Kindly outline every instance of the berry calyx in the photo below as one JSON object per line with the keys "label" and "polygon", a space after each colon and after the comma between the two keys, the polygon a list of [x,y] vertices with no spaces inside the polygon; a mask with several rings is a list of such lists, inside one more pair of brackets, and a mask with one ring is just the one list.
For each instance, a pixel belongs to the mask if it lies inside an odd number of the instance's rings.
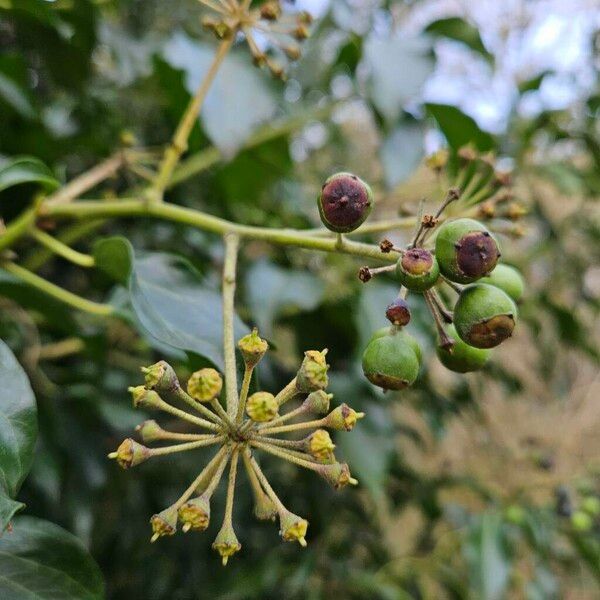
{"label": "berry calyx", "polygon": [[397,332],[372,338],[364,351],[362,359],[363,372],[369,381],[382,389],[397,390],[403,389],[413,384],[418,375],[420,363],[412,345],[403,334],[399,336]]}
{"label": "berry calyx", "polygon": [[369,185],[351,173],[342,172],[333,175],[327,179],[318,198],[318,206],[321,219],[326,228],[338,233],[346,233],[354,230],[360,226],[370,214],[374,201],[373,193]]}
{"label": "berry calyx", "polygon": [[496,346],[512,335],[517,316],[517,308],[513,301],[503,290],[487,284],[477,284],[465,288],[461,293],[454,310],[454,324],[459,337],[468,344],[477,348],[491,348]]}
{"label": "berry calyx", "polygon": [[491,355],[491,350],[486,349],[476,348],[467,344],[461,340],[456,331],[454,325],[447,326],[447,334],[453,339],[454,343],[451,348],[446,348],[439,346],[436,349],[437,355],[441,363],[449,370],[460,373],[465,373],[475,371],[483,368],[488,361]]}
{"label": "berry calyx", "polygon": [[517,303],[522,298],[525,287],[525,283],[522,275],[517,269],[511,266],[503,264],[499,264],[490,275],[481,279],[479,283],[484,283],[489,284],[501,289],[505,292]]}
{"label": "berry calyx", "polygon": [[401,326],[405,326],[410,322],[411,314],[407,301],[401,298],[396,298],[393,302],[388,305],[386,309],[386,317],[393,325],[401,327]]}
{"label": "berry calyx", "polygon": [[399,282],[409,290],[417,292],[422,292],[431,288],[437,281],[439,277],[439,269],[438,262],[431,252],[423,248],[416,247],[408,250],[399,258],[396,267],[396,274]]}
{"label": "berry calyx", "polygon": [[441,225],[437,234],[435,251],[441,273],[450,280],[459,283],[471,283],[488,274],[494,269],[500,256],[500,252],[497,242],[486,228],[476,220],[464,218],[447,222]]}

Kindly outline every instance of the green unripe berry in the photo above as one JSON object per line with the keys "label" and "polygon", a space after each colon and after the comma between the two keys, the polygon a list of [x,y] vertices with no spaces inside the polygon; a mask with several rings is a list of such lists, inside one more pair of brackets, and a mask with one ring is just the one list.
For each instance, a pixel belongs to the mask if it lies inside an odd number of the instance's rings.
{"label": "green unripe berry", "polygon": [[333,175],[327,179],[318,198],[318,206],[321,219],[326,228],[338,233],[346,233],[354,230],[360,226],[370,214],[374,201],[373,193],[369,185],[351,173],[342,172]]}
{"label": "green unripe berry", "polygon": [[439,277],[439,269],[438,262],[431,252],[423,248],[411,248],[404,253],[399,259],[396,266],[396,273],[398,281],[409,290],[416,292],[422,292],[431,288],[437,281]]}
{"label": "green unripe berry", "polygon": [[520,300],[524,293],[525,283],[522,275],[517,269],[511,266],[503,264],[498,264],[491,274],[481,279],[479,283],[486,283],[492,285],[501,289],[505,292],[516,302]]}
{"label": "green unripe berry", "polygon": [[446,222],[441,225],[437,234],[435,252],[441,273],[450,280],[460,283],[471,283],[493,271],[500,256],[500,252],[497,242],[484,225],[475,220],[464,218]]}
{"label": "green unripe berry", "polygon": [[571,517],[571,523],[573,527],[576,531],[582,532],[586,532],[590,530],[593,525],[593,521],[590,515],[585,512],[577,510],[573,513]]}
{"label": "green unripe berry", "polygon": [[588,514],[594,517],[600,515],[600,499],[595,496],[589,496],[584,498],[581,505],[582,510]]}
{"label": "green unripe berry", "polygon": [[511,298],[502,290],[487,284],[477,284],[465,288],[461,293],[454,310],[454,324],[459,337],[469,345],[478,348],[491,348],[496,346],[512,335],[517,316],[517,308]]}
{"label": "green unripe berry", "polygon": [[525,522],[526,512],[521,506],[514,504],[507,506],[504,515],[507,521],[516,525],[521,525]]}
{"label": "green unripe berry", "polygon": [[460,339],[453,324],[447,327],[447,333],[454,341],[454,345],[450,348],[444,348],[439,345],[436,349],[437,355],[441,363],[449,370],[460,373],[465,373],[475,371],[483,368],[488,361],[491,355],[491,351],[486,349],[477,348],[469,345]]}
{"label": "green unripe berry", "polygon": [[383,327],[374,332],[370,341],[382,337],[389,335],[393,335],[398,336],[412,348],[417,358],[420,366],[422,363],[422,353],[421,348],[417,340],[403,329],[398,329],[387,327]]}
{"label": "green unripe berry", "polygon": [[395,333],[372,338],[364,351],[362,359],[363,372],[369,381],[375,385],[384,389],[399,390],[412,385],[418,376],[420,363],[412,345],[405,335]]}

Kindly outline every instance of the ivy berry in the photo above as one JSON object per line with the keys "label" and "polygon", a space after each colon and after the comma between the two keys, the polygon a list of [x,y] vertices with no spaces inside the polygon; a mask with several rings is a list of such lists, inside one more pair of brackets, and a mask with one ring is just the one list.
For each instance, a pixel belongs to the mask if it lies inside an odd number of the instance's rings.
{"label": "ivy berry", "polygon": [[396,274],[399,282],[410,291],[419,292],[423,292],[431,288],[438,280],[440,271],[436,257],[429,251],[423,248],[415,247],[406,251],[399,259],[396,266]]}
{"label": "ivy berry", "polygon": [[333,175],[327,179],[318,198],[318,206],[322,223],[329,229],[337,233],[346,233],[355,230],[367,219],[373,207],[374,199],[370,186],[355,175],[347,172],[342,172]]}
{"label": "ivy berry", "polygon": [[447,327],[447,334],[452,338],[454,343],[451,348],[446,348],[439,345],[436,350],[437,355],[441,363],[449,370],[460,373],[465,373],[479,370],[485,366],[491,355],[491,350],[478,348],[469,345],[460,339],[453,324]]}
{"label": "ivy berry", "polygon": [[520,300],[524,294],[525,284],[523,277],[517,269],[509,265],[499,264],[489,276],[483,278],[478,282],[489,284],[501,289],[507,294],[516,302]]}

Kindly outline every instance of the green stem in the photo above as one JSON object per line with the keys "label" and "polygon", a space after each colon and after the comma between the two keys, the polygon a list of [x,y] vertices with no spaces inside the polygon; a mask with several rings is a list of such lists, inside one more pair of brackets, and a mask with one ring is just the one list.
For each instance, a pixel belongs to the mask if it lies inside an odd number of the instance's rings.
{"label": "green stem", "polygon": [[304,447],[304,440],[293,440],[276,438],[272,438],[256,434],[251,437],[257,441],[274,445],[292,449],[296,449]]}
{"label": "green stem", "polygon": [[237,474],[237,469],[239,454],[239,447],[236,447],[233,451],[231,458],[226,499],[226,503],[223,524],[232,525],[232,516],[234,499],[235,485]]}
{"label": "green stem", "polygon": [[236,425],[240,425],[242,424],[244,412],[254,367],[246,365],[245,368],[240,394],[239,401],[236,418]]}
{"label": "green stem", "polygon": [[27,233],[35,221],[36,213],[35,209],[32,208],[25,211],[10,223],[0,235],[0,252],[10,247],[21,237]]}
{"label": "green stem", "polygon": [[223,435],[221,436],[214,436],[209,439],[198,440],[185,443],[157,448],[150,448],[150,456],[162,456],[185,451],[216,444],[223,442],[227,437]]}
{"label": "green stem", "polygon": [[222,427],[214,423],[190,414],[169,404],[161,398],[157,405],[158,409],[178,417],[178,418],[196,425],[202,428],[220,433],[222,431]]}
{"label": "green stem", "polygon": [[279,407],[296,397],[299,393],[296,386],[296,379],[295,377],[274,397],[277,401]]}
{"label": "green stem", "polygon": [[263,435],[267,434],[272,435],[276,433],[283,433],[301,430],[304,429],[314,428],[326,426],[327,421],[325,417],[321,419],[315,420],[279,426],[270,428],[270,426],[260,430],[260,433]]}
{"label": "green stem", "polygon": [[255,447],[296,465],[307,469],[315,471],[319,469],[320,463],[316,463],[305,459],[299,458],[294,455],[290,454],[284,449],[277,448],[251,439],[250,444]]}
{"label": "green stem", "polygon": [[31,232],[31,236],[39,243],[55,254],[79,266],[86,268],[90,268],[95,265],[95,261],[92,256],[79,252],[71,248],[67,245],[43,231],[34,227]]}
{"label": "green stem", "polygon": [[225,250],[222,283],[223,315],[223,342],[225,369],[226,397],[226,408],[228,416],[235,418],[237,412],[239,400],[237,386],[237,376],[234,331],[234,301],[236,282],[236,271],[239,242],[239,236],[230,233],[224,236]]}
{"label": "green stem", "polygon": [[201,403],[195,400],[185,392],[182,388],[178,386],[174,392],[174,396],[184,402],[192,408],[204,416],[218,425],[222,425],[224,424],[221,418],[206,407]]}
{"label": "green stem", "polygon": [[202,82],[196,93],[189,103],[180,121],[171,143],[166,150],[155,181],[151,189],[153,200],[160,202],[174,170],[178,163],[181,156],[187,149],[189,137],[195,124],[209,89],[222,63],[234,40],[234,35],[222,41]]}
{"label": "green stem", "polygon": [[286,508],[281,501],[271,486],[268,480],[249,449],[248,448],[246,456],[251,467],[255,473],[264,490],[275,505],[279,513],[285,512]]}
{"label": "green stem", "polygon": [[236,429],[234,422],[231,419],[227,413],[223,408],[218,398],[213,398],[211,401],[211,405],[223,421],[232,432]]}
{"label": "green stem", "polygon": [[1,268],[15,276],[30,285],[54,298],[75,308],[89,313],[101,316],[111,316],[114,312],[114,308],[109,305],[90,301],[64,289],[11,262],[0,263]]}

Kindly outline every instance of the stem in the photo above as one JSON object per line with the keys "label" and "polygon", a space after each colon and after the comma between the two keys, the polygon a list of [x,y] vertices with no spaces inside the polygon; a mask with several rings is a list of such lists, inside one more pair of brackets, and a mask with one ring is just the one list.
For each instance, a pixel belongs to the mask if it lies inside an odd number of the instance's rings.
{"label": "stem", "polygon": [[46,199],[46,205],[54,206],[68,203],[75,199],[85,192],[91,189],[103,181],[115,174],[125,163],[125,155],[123,151],[120,151],[74,179]]}
{"label": "stem", "polygon": [[114,312],[114,308],[109,305],[90,301],[64,289],[11,262],[0,263],[1,268],[39,290],[77,309],[93,314],[103,316],[111,316]]}
{"label": "stem", "polygon": [[161,456],[194,449],[220,443],[226,439],[226,436],[223,435],[219,436],[213,436],[209,439],[205,439],[169,446],[157,448],[150,448],[150,456]]}
{"label": "stem", "polygon": [[429,291],[430,298],[433,302],[442,318],[448,324],[453,322],[453,314],[449,311],[447,309],[442,299],[437,291],[433,287]]}
{"label": "stem", "polygon": [[256,434],[251,438],[260,442],[267,443],[278,446],[294,449],[302,448],[304,444],[304,440],[294,440],[275,438],[266,437]]}
{"label": "stem", "polygon": [[303,429],[316,428],[326,426],[326,417],[321,419],[315,420],[292,424],[284,425],[277,427],[261,429],[260,433],[264,435],[267,434],[272,435],[276,433],[282,433],[294,431],[298,431]]}
{"label": "stem", "polygon": [[214,398],[211,400],[211,404],[219,416],[225,423],[232,432],[236,429],[235,425],[223,408],[218,398]]}
{"label": "stem", "polygon": [[277,448],[251,439],[250,444],[262,450],[280,458],[304,468],[315,471],[319,468],[320,464],[300,458],[286,452],[286,450]]}
{"label": "stem", "polygon": [[299,393],[296,387],[296,378],[294,377],[275,397],[278,403],[279,408],[284,404],[298,395]]}
{"label": "stem", "polygon": [[201,414],[202,414],[210,420],[219,425],[223,425],[224,424],[221,418],[211,411],[201,403],[195,400],[185,392],[182,388],[178,386],[173,395],[184,402],[192,408]]}
{"label": "stem", "polygon": [[225,367],[226,399],[226,407],[228,416],[235,417],[238,406],[237,377],[234,332],[234,299],[236,283],[236,269],[239,241],[239,237],[234,234],[228,234],[224,236],[225,250],[225,255],[223,269],[222,297],[223,301],[223,343]]}
{"label": "stem", "polygon": [[204,419],[199,418],[173,406],[161,399],[158,408],[163,411],[174,415],[181,419],[194,424],[202,428],[218,432],[222,432],[222,428],[215,424]]}
{"label": "stem", "polygon": [[434,319],[439,338],[440,338],[440,347],[447,349],[451,348],[454,344],[453,340],[448,336],[445,330],[441,319],[437,311],[434,303],[430,296],[429,292],[424,292],[423,296],[429,310]]}
{"label": "stem", "polygon": [[247,399],[252,376],[253,371],[254,367],[246,365],[241,388],[240,393],[239,403],[237,411],[236,420],[236,425],[241,425],[243,420],[243,416]]}
{"label": "stem", "polygon": [[221,42],[214,57],[209,69],[196,93],[189,103],[182,117],[176,130],[171,143],[166,150],[154,184],[151,190],[153,194],[153,200],[160,202],[173,172],[178,163],[181,156],[187,149],[189,137],[195,124],[209,89],[222,63],[234,40],[234,35]]}
{"label": "stem", "polygon": [[54,360],[63,358],[80,352],[85,349],[85,343],[81,338],[71,337],[52,343],[46,344],[39,349],[38,360]]}
{"label": "stem", "polygon": [[206,440],[214,438],[214,434],[198,434],[177,432],[173,432],[165,430],[162,430],[159,437],[155,440],[187,441],[193,441]]}
{"label": "stem", "polygon": [[43,204],[39,211],[42,216],[84,218],[97,217],[123,217],[146,216],[180,223],[217,234],[235,233],[241,237],[266,241],[277,245],[290,246],[326,252],[336,252],[378,260],[390,263],[397,262],[397,253],[382,253],[377,246],[345,239],[342,248],[338,248],[336,240],[306,235],[301,230],[268,228],[242,225],[192,209],[165,203],[150,204],[140,199],[125,199],[116,201],[83,201],[70,205],[49,207]]}
{"label": "stem", "polygon": [[267,426],[272,427],[276,425],[279,425],[293,418],[303,414],[303,413],[307,412],[307,407],[303,404],[295,409],[279,417],[274,419],[266,424],[258,427],[258,431],[260,431]]}
{"label": "stem", "polygon": [[452,289],[458,294],[462,293],[463,287],[450,280],[442,276],[443,281]]}
{"label": "stem", "polygon": [[251,466],[264,490],[275,505],[279,513],[285,512],[286,508],[285,507],[271,486],[250,450],[248,449],[247,459]]}
{"label": "stem", "polygon": [[232,449],[228,446],[225,446],[226,453],[221,457],[221,461],[218,465],[211,479],[202,494],[206,499],[210,499],[221,479],[224,470],[226,466]]}
{"label": "stem", "polygon": [[226,499],[225,513],[223,523],[227,523],[228,525],[232,525],[232,516],[234,497],[236,477],[237,477],[237,469],[239,454],[239,447],[236,447],[233,451],[231,458]]}
{"label": "stem", "polygon": [[261,485],[256,473],[252,467],[250,460],[246,451],[244,451],[242,455],[243,460],[246,471],[255,497],[255,501],[259,502],[265,494],[265,492]]}
{"label": "stem", "polygon": [[24,211],[5,228],[4,231],[0,230],[0,252],[12,246],[16,240],[25,235],[35,221],[36,215],[36,210],[32,208]]}
{"label": "stem", "polygon": [[67,245],[43,231],[39,229],[35,228],[31,232],[31,236],[39,243],[52,252],[77,265],[82,267],[89,268],[95,266],[95,261],[92,256],[79,252],[71,248]]}

